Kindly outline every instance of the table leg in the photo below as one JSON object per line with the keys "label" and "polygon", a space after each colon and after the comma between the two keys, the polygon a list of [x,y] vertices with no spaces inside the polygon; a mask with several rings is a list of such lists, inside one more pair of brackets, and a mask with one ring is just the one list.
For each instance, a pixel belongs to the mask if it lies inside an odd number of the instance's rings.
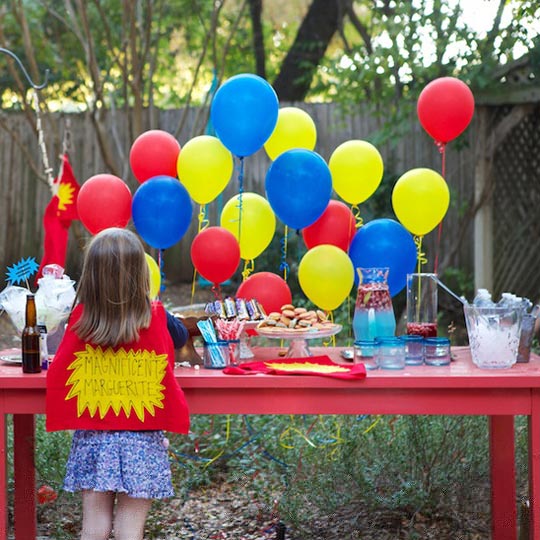
{"label": "table leg", "polygon": [[490,440],[491,508],[492,512],[492,540],[517,540],[516,475],[515,462],[515,448],[514,417],[504,415],[489,416]]}
{"label": "table leg", "polygon": [[531,540],[540,540],[540,389],[532,389],[532,412],[528,419],[528,431],[529,453],[528,457],[529,465],[529,534]]}
{"label": "table leg", "polygon": [[2,411],[0,414],[0,490],[0,540],[7,540],[8,534],[8,514],[7,510],[8,506],[7,495],[7,454],[6,441],[7,437],[6,428],[6,416]]}
{"label": "table leg", "polygon": [[35,539],[37,534],[36,503],[35,469],[34,460],[35,432],[35,419],[33,414],[13,414],[14,432],[14,473],[15,485],[14,508],[14,518],[15,538],[25,540]]}

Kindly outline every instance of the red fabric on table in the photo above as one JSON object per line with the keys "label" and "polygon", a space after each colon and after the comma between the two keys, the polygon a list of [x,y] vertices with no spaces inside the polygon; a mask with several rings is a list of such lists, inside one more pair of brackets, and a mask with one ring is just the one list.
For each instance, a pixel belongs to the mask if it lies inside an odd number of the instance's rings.
{"label": "red fabric on table", "polygon": [[335,363],[327,355],[319,356],[296,358],[280,358],[262,361],[246,362],[236,366],[230,366],[223,369],[223,373],[227,374],[242,375],[264,374],[287,375],[314,375],[342,379],[357,380],[366,378],[366,370],[363,364],[355,364],[351,366]]}

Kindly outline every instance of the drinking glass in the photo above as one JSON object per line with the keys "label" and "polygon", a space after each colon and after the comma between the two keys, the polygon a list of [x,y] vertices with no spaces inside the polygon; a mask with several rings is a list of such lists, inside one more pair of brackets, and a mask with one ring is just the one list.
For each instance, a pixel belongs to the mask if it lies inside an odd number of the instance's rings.
{"label": "drinking glass", "polygon": [[363,363],[367,370],[373,370],[378,368],[377,345],[374,340],[359,340],[354,342],[354,363]]}
{"label": "drinking glass", "polygon": [[405,365],[422,365],[424,362],[424,338],[419,335],[404,335],[399,337],[405,344]]}
{"label": "drinking glass", "polygon": [[424,360],[426,365],[439,366],[449,365],[451,361],[450,342],[449,338],[443,337],[429,337],[424,339]]}
{"label": "drinking glass", "polygon": [[403,369],[405,366],[405,345],[404,341],[396,337],[378,337],[375,341],[377,344],[377,354],[378,364],[381,369]]}

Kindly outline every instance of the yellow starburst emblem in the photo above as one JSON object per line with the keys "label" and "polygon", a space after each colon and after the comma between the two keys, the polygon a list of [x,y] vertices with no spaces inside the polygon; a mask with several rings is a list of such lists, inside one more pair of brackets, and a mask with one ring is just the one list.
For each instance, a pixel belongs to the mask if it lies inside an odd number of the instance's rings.
{"label": "yellow starburst emblem", "polygon": [[67,183],[59,183],[57,195],[59,200],[58,205],[58,210],[62,211],[66,210],[68,206],[74,204],[74,196],[75,188],[71,184]]}
{"label": "yellow starburst emblem", "polygon": [[75,359],[67,368],[72,371],[66,384],[71,386],[65,400],[77,398],[77,413],[80,418],[86,408],[92,417],[99,411],[100,418],[104,418],[111,408],[117,416],[123,409],[128,419],[133,409],[140,421],[144,421],[145,411],[154,417],[156,408],[163,408],[164,388],[162,384],[167,364],[167,354],[158,355],[154,351],[136,350],[138,351],[120,349],[116,352],[111,348],[104,349],[87,345],[85,350],[75,353]]}
{"label": "yellow starburst emblem", "polygon": [[328,365],[315,363],[305,362],[282,363],[278,362],[265,362],[265,364],[268,368],[284,371],[303,371],[308,372],[331,373],[349,372],[348,368],[335,365]]}

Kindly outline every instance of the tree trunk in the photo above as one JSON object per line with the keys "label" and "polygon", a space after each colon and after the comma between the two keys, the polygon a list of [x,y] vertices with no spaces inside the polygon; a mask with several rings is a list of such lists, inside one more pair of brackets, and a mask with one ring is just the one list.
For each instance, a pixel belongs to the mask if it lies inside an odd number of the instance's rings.
{"label": "tree trunk", "polygon": [[253,40],[253,46],[256,65],[256,74],[265,79],[266,79],[265,54],[263,32],[261,18],[262,20],[262,0],[249,0],[250,14],[252,24]]}
{"label": "tree trunk", "polygon": [[301,24],[293,44],[283,62],[280,72],[272,84],[277,93],[280,101],[303,101],[310,87],[315,72],[326,51],[327,47],[338,28],[345,11],[339,7],[341,0],[313,0],[305,17]]}

